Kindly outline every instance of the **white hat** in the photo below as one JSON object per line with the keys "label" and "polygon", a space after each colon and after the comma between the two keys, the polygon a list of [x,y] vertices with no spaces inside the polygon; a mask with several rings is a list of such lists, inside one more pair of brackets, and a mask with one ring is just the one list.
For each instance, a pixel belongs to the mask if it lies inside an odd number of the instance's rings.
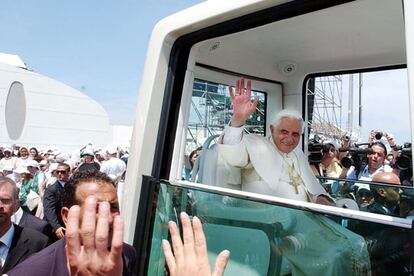
{"label": "white hat", "polygon": [[90,156],[94,156],[94,154],[93,150],[90,149],[92,148],[88,148],[88,147],[86,148],[82,151],[81,156],[86,156],[84,155]]}
{"label": "white hat", "polygon": [[26,166],[29,167],[33,167],[40,168],[40,167],[39,163],[35,160],[29,160],[26,162]]}
{"label": "white hat", "polygon": [[114,154],[118,152],[116,151],[118,151],[116,146],[112,145],[108,146],[106,150],[108,154]]}
{"label": "white hat", "polygon": [[3,152],[10,151],[8,152],[12,152],[12,149],[9,147],[7,147],[3,149]]}
{"label": "white hat", "polygon": [[329,144],[333,146],[334,146],[335,150],[338,151],[339,149],[339,147],[336,141],[334,140],[325,140],[324,142],[323,140],[323,145]]}
{"label": "white hat", "polygon": [[27,169],[27,167],[21,166],[17,168],[14,170],[14,172],[19,174],[26,173],[28,173],[26,174],[30,173]]}
{"label": "white hat", "polygon": [[10,165],[5,165],[2,170],[5,171],[13,171],[14,169],[14,167]]}
{"label": "white hat", "polygon": [[58,166],[58,163],[51,163],[48,169],[50,173],[51,172],[52,172],[56,170]]}
{"label": "white hat", "polygon": [[45,165],[49,164],[48,163],[48,161],[46,160],[41,160],[39,164],[40,166]]}

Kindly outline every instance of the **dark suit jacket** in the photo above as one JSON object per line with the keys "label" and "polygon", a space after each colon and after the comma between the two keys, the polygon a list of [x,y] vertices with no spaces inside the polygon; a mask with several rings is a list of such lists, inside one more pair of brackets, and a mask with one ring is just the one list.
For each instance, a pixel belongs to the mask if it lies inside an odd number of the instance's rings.
{"label": "dark suit jacket", "polygon": [[49,240],[48,237],[42,234],[35,230],[28,228],[23,228],[14,224],[15,230],[10,249],[7,256],[6,260],[4,264],[2,273],[5,273],[27,258],[31,255],[41,250],[47,246]]}
{"label": "dark suit jacket", "polygon": [[22,218],[21,219],[18,225],[22,227],[30,228],[38,231],[42,233],[50,238],[54,238],[50,224],[46,221],[41,219],[26,212],[23,212]]}
{"label": "dark suit jacket", "polygon": [[62,206],[60,200],[60,196],[64,188],[56,181],[55,183],[46,188],[44,195],[43,203],[44,207],[44,215],[46,219],[51,226],[53,232],[58,228],[64,225],[60,214]]}
{"label": "dark suit jacket", "polygon": [[[8,272],[8,276],[22,276],[20,275],[29,276],[69,276],[67,269],[67,260],[65,250],[66,239],[61,239],[43,250],[35,254]],[[124,243],[123,250],[123,276],[132,276],[136,275],[135,267],[136,259],[136,253],[133,247]]]}

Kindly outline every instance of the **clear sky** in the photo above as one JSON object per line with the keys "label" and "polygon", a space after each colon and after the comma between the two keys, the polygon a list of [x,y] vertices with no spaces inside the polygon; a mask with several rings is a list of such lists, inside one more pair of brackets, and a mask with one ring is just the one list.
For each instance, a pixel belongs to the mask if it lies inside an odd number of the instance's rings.
{"label": "clear sky", "polygon": [[[81,91],[97,101],[107,110],[112,124],[133,125],[135,111],[148,42],[154,25],[162,18],[173,13],[201,2],[201,0],[85,0],[60,1],[52,0],[0,0],[0,33],[1,37],[0,52],[19,55],[31,70],[50,77]],[[361,134],[365,138],[371,128],[394,133],[401,142],[410,140],[406,78],[404,72],[369,73],[364,78],[364,97],[363,126]],[[376,96],[378,91],[391,91],[380,97]],[[403,102],[406,106],[401,109]]]}
{"label": "clear sky", "polygon": [[132,125],[134,120],[139,86],[145,60],[146,51],[151,32],[155,24],[164,17],[203,1],[200,0],[77,0],[67,1],[45,0],[1,0],[0,5],[0,52],[19,55],[29,69],[57,80],[83,92],[101,104],[108,113],[112,124]]}

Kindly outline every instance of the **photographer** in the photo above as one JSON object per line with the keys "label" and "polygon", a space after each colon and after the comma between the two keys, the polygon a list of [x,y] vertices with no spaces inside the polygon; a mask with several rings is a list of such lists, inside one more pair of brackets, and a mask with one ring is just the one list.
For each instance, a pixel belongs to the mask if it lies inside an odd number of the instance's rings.
{"label": "photographer", "polygon": [[387,155],[387,150],[385,146],[382,142],[374,142],[371,146],[371,152],[367,154],[368,164],[357,174],[355,170],[348,174],[349,168],[342,168],[342,172],[340,177],[345,177],[351,180],[360,180],[371,181],[374,175],[380,172],[391,172],[392,168],[388,165],[384,165],[385,156]]}
{"label": "photographer", "polygon": [[[342,169],[337,158],[338,154],[338,147],[336,142],[332,140],[327,140],[322,143],[322,147],[320,151],[319,162],[314,162],[310,164],[312,170],[315,176],[320,177],[331,177],[336,178],[340,176]],[[339,185],[337,181],[329,180],[325,180],[324,185],[326,190],[330,193],[335,193],[339,192]]]}

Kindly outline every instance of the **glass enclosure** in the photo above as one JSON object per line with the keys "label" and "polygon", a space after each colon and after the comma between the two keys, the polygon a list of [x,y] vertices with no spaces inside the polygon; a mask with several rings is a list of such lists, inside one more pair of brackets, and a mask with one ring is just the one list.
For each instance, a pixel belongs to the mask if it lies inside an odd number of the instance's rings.
{"label": "glass enclosure", "polygon": [[225,275],[392,275],[409,275],[411,271],[411,240],[412,232],[410,223],[393,225],[383,216],[379,216],[376,223],[343,216],[335,216],[281,204],[261,202],[203,191],[198,188],[187,188],[163,182],[159,184],[153,216],[154,222],[148,275],[165,275],[166,268],[161,246],[162,239],[168,239],[168,221],[173,220],[179,225],[179,213],[185,211],[191,216],[197,216],[202,220],[207,241],[210,261],[213,265],[215,257],[220,251],[227,249],[231,251],[230,262],[226,269]]}

